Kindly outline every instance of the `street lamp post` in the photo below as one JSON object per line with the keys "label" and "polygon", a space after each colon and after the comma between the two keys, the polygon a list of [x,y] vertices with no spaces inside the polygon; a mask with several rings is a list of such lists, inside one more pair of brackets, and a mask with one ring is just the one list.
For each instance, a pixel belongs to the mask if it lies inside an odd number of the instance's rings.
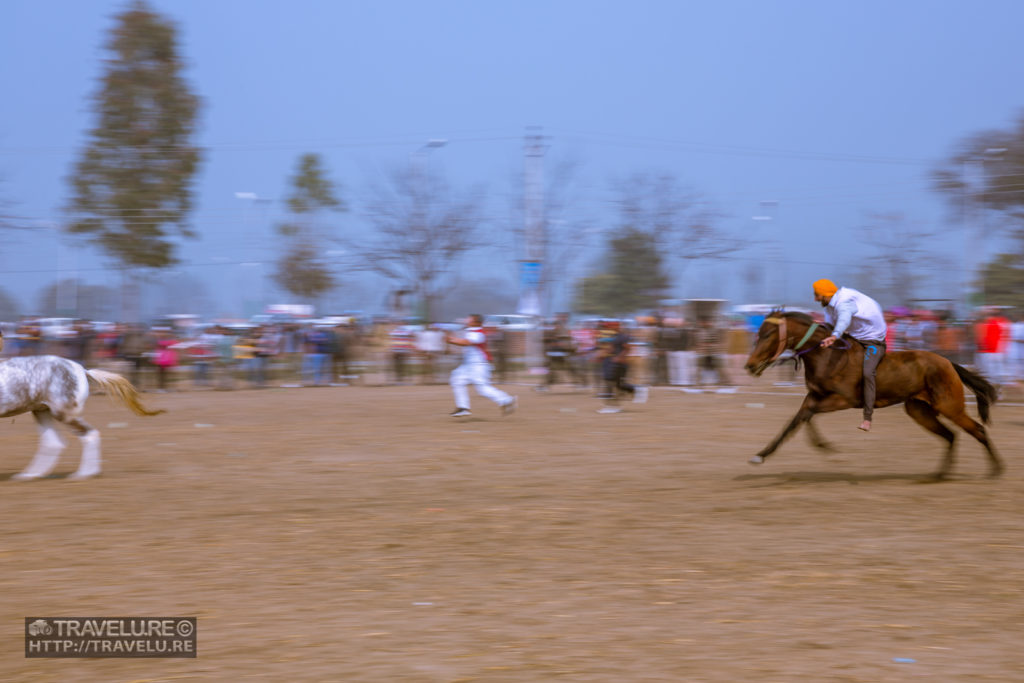
{"label": "street lamp post", "polygon": [[[772,289],[777,289],[777,305],[784,306],[785,293],[787,282],[785,269],[782,265],[782,256],[781,241],[772,231],[768,229],[771,257],[779,280]],[[763,222],[770,226],[775,223],[776,215],[779,204],[778,200],[763,200],[759,202],[761,213],[752,217],[753,220]],[[769,283],[772,278],[768,277]]]}
{"label": "street lamp post", "polygon": [[[255,257],[239,265],[251,269],[255,276],[259,278],[259,286],[250,289],[242,283],[246,290],[250,295],[257,292],[259,298],[255,306],[262,311],[267,307],[267,295],[266,280],[268,275],[262,268],[263,258],[259,248],[269,246],[264,244],[263,236],[253,240],[248,234],[237,243],[249,245],[249,254]],[[248,233],[251,226],[251,207],[266,208],[273,200],[262,197],[257,193],[249,191],[239,191],[234,193],[235,198],[248,202],[243,217],[243,229]],[[247,316],[250,312],[245,310],[252,300],[246,297],[243,301],[243,311]],[[260,220],[261,228],[264,221]],[[259,217],[262,218],[262,210]]]}
{"label": "street lamp post", "polygon": [[[427,162],[428,154],[433,150],[438,149],[447,145],[447,140],[442,138],[434,138],[428,140],[416,150],[410,154],[410,164],[413,176],[412,180],[414,197],[413,212],[414,227],[425,228],[428,218],[428,203]],[[423,324],[434,322],[426,318],[431,318],[433,312],[426,307],[428,300],[425,294],[421,292],[424,297],[420,304],[424,319]]]}
{"label": "street lamp post", "polygon": [[416,185],[416,190],[418,193],[425,192],[426,188],[427,155],[433,150],[446,146],[448,141],[441,138],[434,138],[428,140],[422,145],[414,151],[410,153],[410,163]]}

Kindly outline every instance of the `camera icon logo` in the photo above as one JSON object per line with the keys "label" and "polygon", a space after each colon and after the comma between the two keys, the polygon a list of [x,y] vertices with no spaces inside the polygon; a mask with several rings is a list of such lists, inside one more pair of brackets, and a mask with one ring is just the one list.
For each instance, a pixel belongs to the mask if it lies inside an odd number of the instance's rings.
{"label": "camera icon logo", "polygon": [[37,636],[50,635],[54,632],[52,627],[45,619],[38,619],[28,624],[28,631],[30,636]]}

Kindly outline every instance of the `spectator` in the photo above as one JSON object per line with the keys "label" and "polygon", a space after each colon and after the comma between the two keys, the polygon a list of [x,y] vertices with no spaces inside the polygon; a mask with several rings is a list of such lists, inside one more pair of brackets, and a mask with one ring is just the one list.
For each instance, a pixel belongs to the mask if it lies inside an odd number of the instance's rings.
{"label": "spectator", "polygon": [[324,386],[328,384],[328,363],[331,346],[331,339],[323,328],[314,326],[308,330],[305,339],[305,352],[303,374],[307,386]]}
{"label": "spectator", "polygon": [[254,384],[258,389],[266,386],[268,372],[270,365],[276,357],[280,349],[281,343],[281,336],[273,326],[263,326],[260,331],[255,341],[254,355],[255,373],[253,380]]}
{"label": "spectator", "polygon": [[427,326],[426,328],[415,333],[415,343],[416,351],[421,360],[421,384],[432,384],[436,382],[436,368],[437,362],[445,350],[445,337],[444,332],[433,326]]}
{"label": "spectator", "polygon": [[600,381],[599,370],[595,369],[600,367],[599,361],[597,357],[598,351],[597,345],[598,337],[598,331],[594,325],[585,324],[580,327],[571,330],[572,337],[576,352],[571,359],[576,368],[576,373],[582,387],[590,386],[592,377],[596,387],[600,388]]}
{"label": "spectator", "polygon": [[1016,321],[1011,324],[1010,341],[1010,358],[1012,365],[1012,379],[1015,383],[1024,380],[1024,314],[1019,312],[1014,316]]}
{"label": "spectator", "polygon": [[169,377],[178,363],[177,352],[174,348],[176,342],[172,334],[169,330],[163,330],[158,333],[156,340],[154,364],[157,366],[158,380],[158,390],[161,394],[167,391]]}
{"label": "spectator", "polygon": [[669,352],[669,380],[672,385],[681,386],[688,386],[695,383],[696,357],[696,332],[685,320],[679,320],[677,324],[677,330],[674,336],[674,342]]}
{"label": "spectator", "polygon": [[389,334],[391,358],[394,384],[405,384],[408,361],[415,349],[413,336],[408,327],[401,325],[395,325]]}
{"label": "spectator", "polygon": [[196,387],[206,387],[210,385],[211,368],[215,355],[216,335],[209,330],[204,330],[188,347],[189,356],[193,366],[194,373],[193,380]]}
{"label": "spectator", "polygon": [[236,362],[235,351],[235,338],[227,328],[220,326],[216,329],[216,337],[214,345],[217,380],[217,390],[232,390],[234,386],[234,371]]}
{"label": "spectator", "polygon": [[980,370],[992,383],[1001,384],[1005,382],[1005,372],[1004,363],[1007,344],[1010,334],[1010,328],[1009,321],[1000,314],[997,308],[991,307],[985,309],[985,316],[976,327],[977,363]]}
{"label": "spectator", "polygon": [[534,388],[539,391],[548,391],[557,381],[557,372],[567,372],[576,384],[582,384],[572,360],[576,350],[575,342],[569,330],[567,313],[559,313],[551,325],[544,327],[542,340],[545,358],[546,372],[544,382]]}
{"label": "spectator", "polygon": [[605,324],[608,333],[600,341],[602,352],[602,376],[605,383],[605,389],[602,396],[607,403],[597,412],[606,414],[617,413],[622,411],[618,404],[620,394],[632,395],[635,403],[646,402],[648,395],[648,387],[635,386],[626,380],[628,369],[627,359],[629,350],[629,337],[621,329],[619,321],[610,321]]}
{"label": "spectator", "polygon": [[659,385],[666,385],[670,383],[670,355],[677,342],[679,331],[678,327],[666,324],[665,319],[660,315],[656,315],[654,321],[655,330],[652,344],[653,352],[652,384]]}
{"label": "spectator", "polygon": [[141,326],[136,323],[128,323],[120,340],[120,357],[130,364],[130,380],[135,387],[141,391],[144,389],[142,380],[148,360],[148,355],[151,345]]}
{"label": "spectator", "polygon": [[726,333],[725,347],[727,375],[730,379],[742,384],[749,383],[748,375],[744,371],[744,365],[753,347],[753,338],[742,321],[733,321]]}
{"label": "spectator", "polygon": [[698,357],[697,368],[697,380],[699,385],[703,385],[711,373],[715,376],[715,383],[726,385],[730,383],[720,357],[723,350],[722,334],[711,319],[705,318],[700,321],[697,332],[696,351]]}
{"label": "spectator", "polygon": [[332,358],[332,378],[343,380],[342,384],[347,384],[351,378],[349,370],[349,360],[354,340],[348,324],[339,324],[333,329],[334,341],[334,352]]}

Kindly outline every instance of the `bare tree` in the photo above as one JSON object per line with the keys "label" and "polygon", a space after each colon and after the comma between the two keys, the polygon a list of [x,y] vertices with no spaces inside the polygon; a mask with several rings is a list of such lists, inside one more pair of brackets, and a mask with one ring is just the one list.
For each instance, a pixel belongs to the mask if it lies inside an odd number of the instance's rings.
{"label": "bare tree", "polygon": [[930,268],[940,272],[951,267],[947,260],[931,251],[928,247],[937,239],[934,231],[909,222],[903,214],[898,212],[878,212],[869,214],[863,230],[869,244],[874,246],[879,269],[878,278],[871,278],[877,298],[896,304],[907,305],[919,294],[918,286],[926,270]]}
{"label": "bare tree", "polygon": [[634,230],[649,234],[654,240],[659,250],[681,271],[688,263],[699,260],[724,258],[739,250],[740,245],[717,226],[723,215],[697,192],[680,184],[675,175],[665,172],[657,174],[638,173],[615,183],[620,215],[618,230]]}
{"label": "bare tree", "polygon": [[422,168],[400,168],[389,174],[383,183],[371,188],[371,197],[366,206],[366,218],[374,230],[372,235],[347,241],[348,250],[357,260],[352,266],[378,273],[394,281],[399,287],[411,290],[419,299],[424,320],[431,322],[436,300],[458,281],[453,269],[463,255],[484,245],[478,229],[481,222],[482,193],[478,190],[472,190],[456,198],[443,178]]}
{"label": "bare tree", "polygon": [[[1024,220],[1024,114],[1010,129],[982,131],[958,141],[956,151],[934,168],[932,175],[933,189],[947,197],[951,209],[965,222],[978,222],[983,233],[1001,232],[1008,227],[1019,227]],[[999,220],[987,220],[991,213]]]}

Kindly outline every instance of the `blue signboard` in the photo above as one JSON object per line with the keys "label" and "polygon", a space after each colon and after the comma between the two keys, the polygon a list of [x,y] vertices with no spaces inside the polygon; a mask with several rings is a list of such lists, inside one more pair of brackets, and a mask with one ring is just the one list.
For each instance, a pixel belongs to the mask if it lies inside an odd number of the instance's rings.
{"label": "blue signboard", "polygon": [[521,286],[525,289],[534,289],[538,287],[540,283],[542,267],[542,263],[535,261],[521,261],[520,266]]}

